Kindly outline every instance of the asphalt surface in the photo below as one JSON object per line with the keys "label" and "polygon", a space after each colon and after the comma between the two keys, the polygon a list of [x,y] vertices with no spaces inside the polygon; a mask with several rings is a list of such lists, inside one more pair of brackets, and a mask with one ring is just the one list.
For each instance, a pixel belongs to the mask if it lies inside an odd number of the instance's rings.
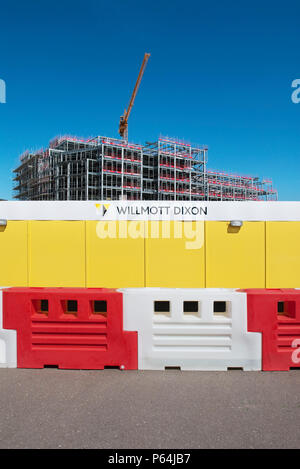
{"label": "asphalt surface", "polygon": [[111,370],[97,371],[70,371],[51,369],[38,370],[0,369],[0,449],[7,449],[54,449],[58,448],[73,449],[139,449],[250,448],[299,448],[300,430],[300,371],[280,372],[246,372],[240,371],[218,372],[186,372],[174,370],[159,372],[144,372]]}

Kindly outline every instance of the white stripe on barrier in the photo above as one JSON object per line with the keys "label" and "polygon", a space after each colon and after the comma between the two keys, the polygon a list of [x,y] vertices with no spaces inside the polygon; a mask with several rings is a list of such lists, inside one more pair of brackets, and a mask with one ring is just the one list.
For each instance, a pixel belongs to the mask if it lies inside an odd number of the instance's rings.
{"label": "white stripe on barrier", "polygon": [[183,370],[226,370],[230,368],[242,368],[246,370],[261,370],[262,351],[261,346],[261,333],[247,332],[247,298],[246,293],[238,292],[233,289],[176,289],[142,288],[140,289],[119,289],[123,294],[124,320],[124,330],[133,331],[138,331],[138,368],[146,370],[163,370],[167,367],[179,367]]}
{"label": "white stripe on barrier", "polygon": [[0,368],[17,368],[17,340],[16,331],[3,329],[3,293],[2,291],[4,287],[0,288]]}

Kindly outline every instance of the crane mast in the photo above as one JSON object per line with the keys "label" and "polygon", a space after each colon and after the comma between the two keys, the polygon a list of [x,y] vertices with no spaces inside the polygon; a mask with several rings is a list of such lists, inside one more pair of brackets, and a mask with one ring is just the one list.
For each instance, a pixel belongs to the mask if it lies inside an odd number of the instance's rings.
{"label": "crane mast", "polygon": [[127,141],[128,141],[128,120],[135,100],[141,81],[142,78],[150,55],[149,53],[145,53],[144,57],[138,77],[131,97],[127,110],[125,109],[124,113],[120,118],[119,129],[119,133],[122,138]]}

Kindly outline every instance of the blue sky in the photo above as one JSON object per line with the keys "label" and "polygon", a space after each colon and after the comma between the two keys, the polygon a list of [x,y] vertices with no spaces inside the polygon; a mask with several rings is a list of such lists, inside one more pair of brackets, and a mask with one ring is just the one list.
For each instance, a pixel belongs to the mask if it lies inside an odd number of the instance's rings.
{"label": "blue sky", "polygon": [[203,1],[153,0],[149,2],[130,0],[12,1],[0,3],[0,79],[5,80],[7,88],[7,104],[0,104],[0,198],[12,199],[12,170],[18,163],[18,155],[28,148],[35,149],[47,146],[49,140],[59,134],[69,134],[87,137],[97,135],[118,137],[119,117],[127,105],[145,52],[150,52],[151,56],[129,122],[129,140],[136,142],[154,141],[160,134],[182,138],[194,143],[207,144],[209,148],[208,159],[210,168],[272,178],[279,193],[279,200],[300,200],[300,105],[292,102],[292,81],[300,77],[300,1]]}

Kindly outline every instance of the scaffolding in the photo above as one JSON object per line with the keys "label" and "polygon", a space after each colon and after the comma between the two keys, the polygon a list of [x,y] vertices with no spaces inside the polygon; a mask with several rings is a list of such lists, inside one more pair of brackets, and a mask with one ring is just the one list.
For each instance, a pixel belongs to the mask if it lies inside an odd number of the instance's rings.
{"label": "scaffolding", "polygon": [[49,149],[41,149],[34,152],[25,151],[20,158],[20,165],[13,172],[17,175],[14,177],[15,185],[14,190],[18,191],[18,196],[14,197],[23,200],[51,200],[53,191],[52,187],[50,153]]}
{"label": "scaffolding", "polygon": [[236,201],[251,200],[255,201],[264,200],[277,200],[277,191],[273,188],[271,180],[262,180],[258,177],[245,176],[230,174],[222,172],[208,170],[206,173],[207,200],[230,201]]}
{"label": "scaffolding", "polygon": [[153,167],[154,182],[151,186],[151,178],[149,184],[152,194],[158,200],[203,200],[205,197],[205,178],[206,158],[207,149],[203,146],[197,146],[193,147],[188,143],[167,137],[160,137],[157,142],[145,144],[144,153],[151,160],[147,162],[149,167]]}
{"label": "scaffolding", "polygon": [[277,191],[273,188],[271,180],[207,170],[207,145],[192,145],[182,140],[160,136],[156,142],[141,145],[129,143],[125,140],[99,136],[86,139],[66,135],[57,137],[50,142],[48,148],[32,152],[27,151],[20,156],[20,165],[14,170],[15,194],[14,198],[21,200],[198,200],[238,201],[243,200],[277,200]]}

